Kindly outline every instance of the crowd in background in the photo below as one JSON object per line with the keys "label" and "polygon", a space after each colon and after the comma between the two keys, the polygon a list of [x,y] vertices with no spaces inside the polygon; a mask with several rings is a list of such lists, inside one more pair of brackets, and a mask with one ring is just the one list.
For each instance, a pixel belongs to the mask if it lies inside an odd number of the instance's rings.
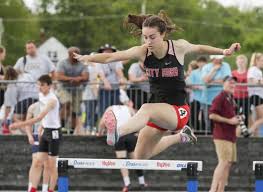
{"label": "crowd in background", "polygon": [[[68,57],[63,60],[59,61],[56,65],[46,56],[38,54],[36,45],[32,40],[25,44],[26,50],[26,55],[18,59],[14,66],[5,66],[2,64],[6,55],[6,51],[4,47],[0,47],[0,77],[1,125],[1,132],[4,134],[24,134],[23,128],[15,131],[11,131],[7,128],[11,121],[18,121],[24,119],[28,108],[31,104],[38,100],[36,80],[43,74],[49,74],[56,82],[53,87],[53,90],[59,98],[61,105],[60,113],[63,132],[68,134],[72,133],[75,135],[99,135],[98,124],[100,118],[107,107],[114,105],[122,104],[120,91],[124,91],[132,102],[135,110],[138,110],[143,103],[146,103],[149,97],[149,83],[143,67],[143,63],[137,62],[130,65],[127,77],[124,74],[124,69],[123,65],[130,61],[115,62],[104,64],[89,63],[85,65],[73,58],[73,52],[80,53],[79,47],[70,47],[68,50]],[[188,101],[191,107],[191,118],[189,123],[196,133],[205,134],[211,134],[213,130],[213,124],[209,117],[209,110],[213,100],[222,90],[223,79],[227,76],[233,76],[237,78],[237,84],[235,88],[234,96],[237,106],[237,114],[244,114],[245,125],[251,129],[254,136],[261,136],[260,129],[263,119],[263,79],[261,69],[263,66],[263,55],[260,53],[254,53],[250,59],[243,55],[236,55],[236,69],[232,71],[229,64],[224,61],[223,55],[213,55],[209,57],[200,56],[189,63],[185,76],[188,87],[187,91],[189,96]],[[118,49],[108,43],[99,48],[96,52],[114,52]],[[238,129],[237,134],[240,135],[240,129]]]}
{"label": "crowd in background", "polygon": [[[244,115],[245,126],[249,127],[254,136],[260,136],[260,129],[262,122],[263,96],[262,79],[263,55],[260,53],[254,53],[250,59],[250,63],[248,66],[248,58],[244,55],[238,55],[236,58],[236,69],[231,71],[230,65],[224,61],[223,55],[214,55],[210,56],[210,61],[207,62],[206,57],[199,57],[197,60],[190,63],[186,79],[189,84],[189,90],[191,109],[191,120],[190,122],[195,129],[199,130],[203,129],[211,133],[213,127],[209,117],[209,110],[214,99],[222,90],[223,79],[227,76],[234,76],[237,80],[233,96],[237,105],[236,109],[237,115]],[[240,135],[240,129],[237,129],[237,134]]]}

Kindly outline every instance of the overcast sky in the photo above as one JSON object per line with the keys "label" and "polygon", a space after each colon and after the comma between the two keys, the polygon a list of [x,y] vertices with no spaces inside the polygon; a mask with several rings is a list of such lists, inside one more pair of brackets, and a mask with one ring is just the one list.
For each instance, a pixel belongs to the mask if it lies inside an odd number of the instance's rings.
{"label": "overcast sky", "polygon": [[[263,0],[215,0],[217,1],[223,5],[226,6],[237,6],[241,9],[249,9],[256,6],[260,6],[263,7]],[[27,5],[27,6],[32,8],[33,10],[35,6],[35,4],[38,2],[35,0],[24,0],[24,1]]]}
{"label": "overcast sky", "polygon": [[245,9],[254,7],[258,6],[263,7],[263,1],[261,0],[215,0],[217,1],[223,5],[226,6],[237,6],[242,9]]}

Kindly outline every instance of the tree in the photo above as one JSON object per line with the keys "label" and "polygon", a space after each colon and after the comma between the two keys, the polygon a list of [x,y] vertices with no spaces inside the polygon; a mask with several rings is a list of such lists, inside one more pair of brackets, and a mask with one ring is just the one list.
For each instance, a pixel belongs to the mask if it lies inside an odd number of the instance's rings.
{"label": "tree", "polygon": [[[0,9],[4,22],[6,30],[4,41],[8,48],[11,55],[10,60],[12,62],[22,54],[22,48],[26,39],[39,39],[39,29],[43,27],[46,37],[55,36],[68,47],[73,45],[78,46],[85,52],[97,51],[100,46],[106,43],[114,44],[119,49],[125,49],[132,46],[140,44],[140,38],[136,38],[132,36],[123,28],[122,24],[124,19],[129,13],[138,14],[141,12],[142,0],[102,0],[98,1],[90,0],[40,0],[37,14],[33,14],[25,8],[21,0],[13,0],[11,6],[4,5]],[[165,10],[175,23],[182,27],[183,31],[172,34],[170,38],[174,39],[183,38],[195,44],[207,44],[223,48],[227,47],[233,42],[240,42],[242,46],[241,52],[248,53],[263,50],[262,39],[262,27],[263,11],[259,8],[245,12],[233,7],[224,7],[213,0],[189,0],[185,1],[179,0],[148,0],[146,4],[146,13],[157,14],[161,9]]]}
{"label": "tree", "polygon": [[1,16],[3,20],[5,31],[3,35],[3,44],[7,50],[7,59],[4,64],[8,64],[13,65],[18,58],[25,54],[24,51],[24,45],[27,40],[38,39],[39,31],[39,27],[37,17],[32,14],[24,4],[22,0],[7,0],[3,2],[1,0],[0,9]]}

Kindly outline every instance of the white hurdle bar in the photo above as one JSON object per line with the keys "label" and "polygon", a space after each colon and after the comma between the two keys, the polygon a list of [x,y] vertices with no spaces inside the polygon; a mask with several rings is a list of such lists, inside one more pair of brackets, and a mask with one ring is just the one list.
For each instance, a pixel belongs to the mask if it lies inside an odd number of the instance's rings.
{"label": "white hurdle bar", "polygon": [[68,168],[93,169],[128,169],[151,170],[166,170],[181,171],[186,170],[188,178],[187,185],[187,192],[198,192],[198,187],[197,174],[203,170],[203,162],[201,161],[171,160],[144,160],[122,159],[95,159],[73,158],[58,158],[57,163],[59,175],[58,184],[58,192],[68,192]]}
{"label": "white hurdle bar", "polygon": [[253,161],[253,169],[255,177],[255,192],[262,192],[263,190],[263,161]]}

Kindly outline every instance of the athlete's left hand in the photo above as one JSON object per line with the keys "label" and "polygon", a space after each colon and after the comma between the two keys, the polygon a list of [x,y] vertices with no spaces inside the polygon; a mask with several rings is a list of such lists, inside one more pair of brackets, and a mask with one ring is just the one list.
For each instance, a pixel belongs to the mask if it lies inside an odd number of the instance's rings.
{"label": "athlete's left hand", "polygon": [[223,55],[228,56],[230,56],[235,52],[239,51],[241,48],[241,47],[240,43],[233,43],[229,48],[224,50],[223,53]]}

